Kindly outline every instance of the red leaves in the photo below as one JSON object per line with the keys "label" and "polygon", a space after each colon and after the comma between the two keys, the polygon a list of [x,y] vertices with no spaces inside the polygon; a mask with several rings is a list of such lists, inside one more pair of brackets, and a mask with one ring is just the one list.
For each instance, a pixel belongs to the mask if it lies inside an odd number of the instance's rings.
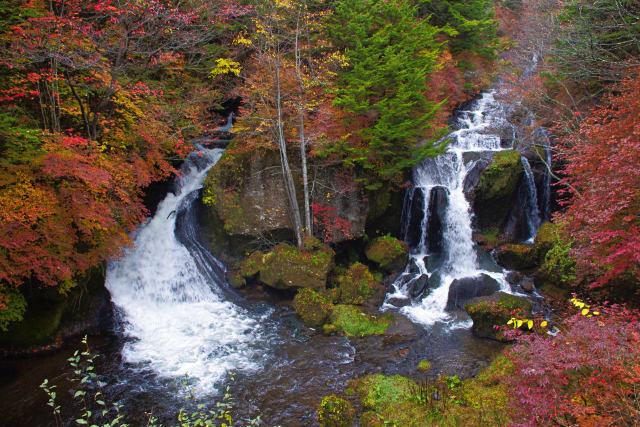
{"label": "red leaves", "polygon": [[609,96],[600,108],[592,109],[577,131],[566,141],[572,146],[563,158],[567,163],[564,173],[568,176],[560,182],[568,186],[573,197],[570,206],[557,217],[568,224],[567,231],[575,240],[574,254],[583,268],[579,269],[585,279],[589,275],[597,276],[592,286],[602,286],[612,282],[623,272],[630,273],[636,280],[640,279],[640,177],[640,91],[640,78],[637,74],[624,81],[618,89],[620,94]]}

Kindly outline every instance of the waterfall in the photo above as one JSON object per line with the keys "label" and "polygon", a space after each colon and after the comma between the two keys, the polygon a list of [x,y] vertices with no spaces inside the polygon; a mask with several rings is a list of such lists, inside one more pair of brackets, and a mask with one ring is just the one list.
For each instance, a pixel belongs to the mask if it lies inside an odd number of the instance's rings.
{"label": "waterfall", "polygon": [[532,242],[542,221],[539,209],[537,197],[537,191],[533,172],[529,163],[526,157],[522,156],[521,159],[525,175],[525,184],[527,188],[527,200],[525,208],[525,212],[529,234],[529,242]]}
{"label": "waterfall", "polygon": [[181,231],[181,240],[192,242],[185,246],[176,236],[176,221],[182,217],[182,222],[191,223],[196,219],[186,216],[198,194],[207,172],[223,154],[221,149],[200,149],[185,161],[179,178],[175,182],[175,193],[169,193],[160,204],[154,217],[140,227],[135,234],[134,246],[128,249],[123,257],[108,264],[106,283],[120,320],[123,334],[127,339],[122,351],[123,360],[137,369],[152,371],[161,378],[179,378],[187,374],[195,381],[194,387],[201,393],[213,392],[217,383],[230,371],[259,369],[265,350],[259,347],[266,341],[263,318],[223,298],[226,286],[223,276],[224,266],[194,240],[194,231],[188,227]]}
{"label": "waterfall", "polygon": [[[402,277],[415,274],[408,271],[416,265],[420,274],[430,274],[436,272],[441,276],[440,285],[421,301],[414,302],[401,308],[400,311],[416,322],[427,326],[439,321],[447,321],[451,317],[445,310],[449,288],[453,280],[485,273],[498,281],[504,290],[509,288],[502,273],[480,269],[475,248],[472,238],[472,212],[464,193],[464,180],[467,174],[474,166],[475,160],[466,159],[464,154],[477,153],[480,157],[484,153],[499,151],[509,147],[502,147],[501,139],[496,130],[513,130],[506,118],[504,107],[495,100],[495,91],[487,91],[476,101],[473,109],[461,112],[457,120],[458,129],[447,136],[451,141],[447,152],[433,158],[428,158],[414,169],[413,176],[415,188],[408,193],[408,198],[405,202],[405,213],[413,214],[417,207],[414,201],[416,192],[421,191],[423,210],[419,230],[410,223],[405,226],[405,235],[408,242],[419,241],[418,247],[412,247],[410,264],[405,272],[394,284],[394,292],[389,294],[383,308],[388,309],[394,307],[394,301],[410,298],[409,282]],[[447,201],[442,234],[443,244],[442,265],[432,266],[430,271],[425,259],[436,254],[429,253],[427,241],[435,236],[428,236],[427,224],[429,216],[436,213],[429,211],[429,195],[437,188],[445,189]],[[419,240],[410,234],[417,231],[421,234]]]}

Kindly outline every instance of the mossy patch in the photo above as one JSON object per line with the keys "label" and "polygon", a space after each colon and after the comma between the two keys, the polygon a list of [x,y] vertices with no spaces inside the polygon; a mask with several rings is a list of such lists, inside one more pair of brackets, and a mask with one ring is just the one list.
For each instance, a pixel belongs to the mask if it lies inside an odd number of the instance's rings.
{"label": "mossy patch", "polygon": [[365,254],[368,259],[378,264],[383,270],[392,271],[403,268],[406,263],[408,252],[406,243],[403,242],[389,235],[385,235],[375,239],[366,247]]}
{"label": "mossy patch", "polygon": [[418,371],[420,371],[425,373],[431,370],[432,364],[430,361],[426,360],[423,360],[419,362],[417,366]]}
{"label": "mossy patch", "polygon": [[368,267],[356,261],[339,279],[339,297],[342,302],[346,304],[352,304],[361,305],[366,303],[375,293],[377,288],[381,286],[370,271]]}
{"label": "mossy patch", "polygon": [[536,247],[532,245],[522,244],[505,244],[496,251],[495,257],[498,264],[506,268],[513,270],[520,270],[534,267],[538,265],[538,253]]}
{"label": "mossy patch", "polygon": [[312,327],[321,327],[329,318],[330,314],[333,309],[333,305],[330,299],[324,294],[319,293],[311,289],[306,288],[300,289],[294,298],[293,305],[296,312],[304,323]]}
{"label": "mossy patch", "polygon": [[407,378],[398,375],[387,377],[379,374],[370,376],[350,382],[347,391],[359,397],[365,409],[360,419],[360,425],[431,426],[457,426],[466,425],[507,426],[510,421],[507,416],[508,391],[501,378],[512,371],[512,365],[506,357],[502,356],[495,359],[492,364],[475,378],[461,381],[456,377],[442,377],[419,384]]}
{"label": "mossy patch", "polygon": [[318,421],[322,427],[352,427],[355,419],[355,411],[352,405],[346,400],[333,395],[323,397],[317,411],[317,415]]}
{"label": "mossy patch", "polygon": [[354,305],[336,305],[330,315],[331,324],[335,326],[340,331],[344,332],[346,336],[355,337],[361,337],[373,335],[380,335],[384,333],[393,320],[388,316],[372,316],[365,313]]}
{"label": "mossy patch", "polygon": [[544,222],[540,227],[537,232],[534,242],[537,252],[538,257],[540,262],[544,261],[544,258],[546,254],[553,246],[557,239],[557,228],[554,223],[548,222]]}

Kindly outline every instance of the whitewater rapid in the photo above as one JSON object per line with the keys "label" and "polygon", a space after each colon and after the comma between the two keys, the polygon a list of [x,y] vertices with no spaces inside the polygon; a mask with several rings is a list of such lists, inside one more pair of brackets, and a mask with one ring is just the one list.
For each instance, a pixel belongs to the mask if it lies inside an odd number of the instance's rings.
{"label": "whitewater rapid", "polygon": [[216,163],[223,153],[221,149],[201,149],[187,158],[175,186],[175,193],[169,193],[159,205],[154,216],[137,230],[133,245],[120,260],[109,262],[107,270],[106,283],[126,340],[122,352],[123,360],[135,368],[151,370],[161,378],[179,378],[188,375],[193,381],[192,386],[200,393],[215,392],[217,384],[231,371],[254,371],[261,367],[260,361],[266,349],[260,348],[258,343],[265,342],[263,320],[268,314],[254,314],[225,299],[222,290],[225,285],[223,277],[204,269],[192,252],[176,238],[176,219],[191,207],[198,194],[208,170]]}

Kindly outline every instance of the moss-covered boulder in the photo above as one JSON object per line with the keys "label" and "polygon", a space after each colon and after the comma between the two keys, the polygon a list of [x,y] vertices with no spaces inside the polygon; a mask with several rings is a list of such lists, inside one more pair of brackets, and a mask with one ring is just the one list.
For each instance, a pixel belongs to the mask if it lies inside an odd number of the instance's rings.
{"label": "moss-covered boulder", "polygon": [[374,298],[381,295],[384,299],[384,288],[381,283],[377,280],[366,265],[356,262],[349,267],[344,274],[339,277],[338,297],[341,302],[346,304],[363,305],[369,303],[378,303],[380,298]]}
{"label": "moss-covered boulder", "polygon": [[258,281],[268,286],[278,289],[291,289],[302,288],[325,289],[328,274],[333,265],[334,252],[328,246],[322,245],[308,246],[314,249],[299,248],[282,242],[269,252],[265,253],[259,251],[252,254],[237,266],[232,276],[235,282],[241,282],[241,278],[257,277]]}
{"label": "moss-covered boulder", "polygon": [[480,297],[474,299],[465,304],[464,308],[473,320],[473,334],[479,337],[494,339],[500,341],[507,341],[503,334],[503,330],[497,329],[493,326],[506,326],[508,321],[513,317],[522,319],[531,317],[531,311],[532,307],[530,301],[525,298],[501,292],[498,292],[492,295]]}
{"label": "moss-covered boulder", "polygon": [[346,335],[352,337],[363,337],[373,335],[382,335],[392,322],[392,318],[388,315],[380,316],[373,316],[365,313],[359,308],[355,306],[342,304],[334,306],[330,316],[330,321],[335,330],[343,332]]}
{"label": "moss-covered boulder", "polygon": [[537,256],[540,263],[542,263],[547,253],[554,245],[557,240],[557,228],[554,223],[548,222],[544,222],[538,230],[536,236],[534,240],[535,247],[537,252]]}
{"label": "moss-covered boulder", "polygon": [[354,425],[355,415],[355,411],[351,403],[344,399],[338,397],[333,395],[323,397],[319,405],[317,413],[318,421],[322,427],[350,427]]}
{"label": "moss-covered boulder", "polygon": [[383,269],[389,272],[401,270],[406,265],[408,254],[407,244],[389,235],[386,235],[373,239],[366,249],[365,254],[368,259],[378,264]]}
{"label": "moss-covered boulder", "polygon": [[497,227],[502,227],[510,212],[515,201],[519,181],[523,172],[520,153],[516,150],[497,151],[493,157],[493,161],[480,175],[478,183],[473,192],[473,206],[477,228],[481,230],[487,230]]}
{"label": "moss-covered boulder", "polygon": [[328,321],[332,310],[333,310],[333,305],[329,297],[326,295],[307,288],[304,288],[299,290],[294,298],[293,303],[294,308],[297,314],[306,325],[313,327],[320,327]]}
{"label": "moss-covered boulder", "polygon": [[498,248],[495,253],[495,258],[498,264],[503,267],[512,270],[520,270],[532,268],[538,265],[538,253],[536,248],[534,245],[520,244],[507,244]]}
{"label": "moss-covered boulder", "polygon": [[418,371],[425,373],[429,372],[431,370],[432,364],[430,361],[426,360],[423,360],[418,363],[417,368]]}

